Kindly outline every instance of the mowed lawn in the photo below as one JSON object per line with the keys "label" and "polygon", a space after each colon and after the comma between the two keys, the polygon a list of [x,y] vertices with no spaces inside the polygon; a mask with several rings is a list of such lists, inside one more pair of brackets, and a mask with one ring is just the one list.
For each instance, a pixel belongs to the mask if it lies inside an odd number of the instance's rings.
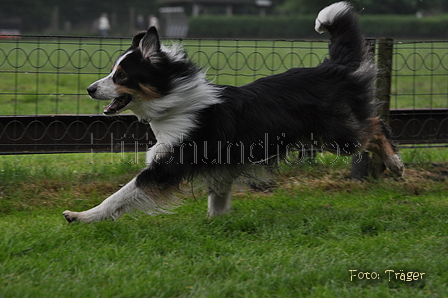
{"label": "mowed lawn", "polygon": [[279,174],[275,176],[276,187],[254,190],[242,183],[234,187],[233,213],[212,219],[206,219],[206,190],[197,183],[183,185],[184,204],[169,214],[150,216],[138,213],[127,215],[115,222],[108,221],[90,224],[67,224],[60,213],[66,209],[83,210],[97,204],[125,183],[143,167],[143,162],[135,162],[133,155],[107,154],[90,154],[0,156],[0,297],[446,297],[448,293],[448,155],[445,149],[404,150],[403,157],[408,166],[406,179],[396,180],[387,172],[377,181],[353,181],[348,179],[350,168],[346,159],[335,160],[333,155],[323,155],[316,166],[313,162],[282,166]]}

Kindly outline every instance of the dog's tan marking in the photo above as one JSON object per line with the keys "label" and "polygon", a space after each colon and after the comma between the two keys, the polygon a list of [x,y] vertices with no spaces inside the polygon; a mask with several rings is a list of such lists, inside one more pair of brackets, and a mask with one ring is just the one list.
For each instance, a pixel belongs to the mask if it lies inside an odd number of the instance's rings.
{"label": "dog's tan marking", "polygon": [[118,65],[115,70],[115,71],[114,75],[119,73],[120,72],[124,73],[125,75],[126,73],[123,69],[121,65]]}
{"label": "dog's tan marking", "polygon": [[379,118],[376,117],[372,119],[369,129],[370,135],[369,141],[367,145],[367,150],[368,150],[380,156],[381,158],[396,154],[387,138],[383,133]]}
{"label": "dog's tan marking", "polygon": [[117,84],[116,85],[116,90],[117,94],[121,95],[130,94],[136,94],[139,92],[136,90],[134,90],[130,88]]}
{"label": "dog's tan marking", "polygon": [[156,92],[153,87],[147,86],[148,85],[139,84],[141,90],[137,90],[129,88],[128,87],[117,84],[116,83],[117,89],[116,87],[116,92],[121,95],[128,94],[134,95],[133,96],[136,101],[141,101],[150,100],[162,97],[162,95]]}
{"label": "dog's tan marking", "polygon": [[378,117],[372,119],[369,132],[370,137],[366,149],[371,152],[379,156],[385,164],[393,173],[399,177],[403,176],[404,170],[404,166],[400,158],[392,146],[390,141],[385,134],[381,123]]}
{"label": "dog's tan marking", "polygon": [[162,97],[162,95],[155,90],[155,88],[149,85],[139,84],[140,89],[141,87],[142,92],[145,96],[145,99],[148,100],[154,99]]}

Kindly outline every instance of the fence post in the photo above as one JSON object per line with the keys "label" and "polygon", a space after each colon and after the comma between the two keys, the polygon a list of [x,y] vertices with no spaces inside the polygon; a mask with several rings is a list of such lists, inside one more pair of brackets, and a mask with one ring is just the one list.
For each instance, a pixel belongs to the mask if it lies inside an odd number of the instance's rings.
{"label": "fence post", "polygon": [[[378,112],[379,116],[387,123],[389,122],[391,89],[392,66],[393,52],[393,38],[378,38],[377,59],[377,63],[379,70],[379,74],[376,81],[376,96],[381,103]],[[365,152],[359,156],[353,157],[352,161],[351,178],[354,179],[363,179],[370,175],[373,179],[378,179],[379,175],[385,170],[385,166],[379,157],[375,156],[370,157],[369,153]],[[372,40],[367,40],[371,47],[371,51],[375,52],[375,39],[372,44]]]}
{"label": "fence post", "polygon": [[[381,104],[378,113],[381,119],[388,124],[390,119],[390,110],[391,88],[392,73],[393,51],[394,43],[392,38],[383,38],[378,39],[378,66],[381,73],[377,80],[376,86],[377,92],[377,97]],[[373,178],[377,179],[379,176],[386,168],[383,162],[378,156],[374,155],[372,159],[372,164],[370,173]]]}
{"label": "fence post", "polygon": [[376,87],[377,91],[377,99],[381,102],[381,106],[379,110],[379,115],[384,121],[389,122],[390,108],[391,86],[392,70],[393,48],[393,38],[380,38],[378,41],[378,59],[377,63],[380,70],[380,74],[378,78]]}

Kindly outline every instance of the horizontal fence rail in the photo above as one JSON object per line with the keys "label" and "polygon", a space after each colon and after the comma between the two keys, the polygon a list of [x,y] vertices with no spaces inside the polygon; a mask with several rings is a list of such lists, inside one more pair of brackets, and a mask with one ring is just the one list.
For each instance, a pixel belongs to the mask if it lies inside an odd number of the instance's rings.
{"label": "horizontal fence rail", "polygon": [[447,146],[448,138],[448,114],[446,109],[419,109],[411,110],[399,109],[390,111],[390,123],[393,133],[393,138],[403,147],[404,144],[411,145],[418,145],[416,144],[426,145]]}
{"label": "horizontal fence rail", "polygon": [[[40,116],[8,116],[0,117],[0,144],[2,154],[31,153],[106,152],[139,151],[146,150],[156,142],[154,135],[148,125],[139,122],[134,115],[123,115],[114,119],[100,115],[62,115],[52,116],[42,115]],[[394,134],[394,139],[402,145],[428,144],[446,146],[448,131],[448,119],[446,110],[428,110],[424,109],[416,110],[409,110],[402,109],[391,111],[390,115],[391,119],[390,124]]]}
{"label": "horizontal fence rail", "polygon": [[138,151],[146,150],[156,142],[150,126],[139,122],[135,116],[130,115],[120,116],[117,120],[99,115],[67,115],[43,116],[8,116],[0,117],[0,142],[3,154],[8,153],[46,153],[105,152]]}
{"label": "horizontal fence rail", "polygon": [[[130,46],[131,38],[101,38],[60,36],[56,37],[28,36],[20,39],[0,40],[0,102],[0,154],[70,152],[146,150],[155,140],[149,126],[137,122],[137,118],[131,115],[109,118],[102,115],[102,102],[89,99],[84,89],[94,81],[108,74],[115,59]],[[399,42],[393,43],[393,54],[389,70],[391,78],[390,95],[390,123],[395,138],[402,146],[448,146],[448,41]],[[293,67],[314,67],[328,56],[328,41],[246,40],[182,40],[190,58],[205,69],[210,80],[219,84],[242,85],[264,76],[279,73]],[[173,42],[165,41],[168,46]]]}

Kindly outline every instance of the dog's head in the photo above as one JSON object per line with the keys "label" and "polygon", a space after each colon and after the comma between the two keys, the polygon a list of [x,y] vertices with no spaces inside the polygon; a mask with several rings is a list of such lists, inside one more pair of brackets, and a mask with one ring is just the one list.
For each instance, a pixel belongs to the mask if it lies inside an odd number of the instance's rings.
{"label": "dog's head", "polygon": [[[177,76],[181,75],[182,71],[188,68],[185,52],[177,49],[173,50],[167,50],[162,46],[156,29],[152,27],[146,32],[142,32],[134,36],[131,47],[117,58],[109,75],[91,84],[87,89],[90,96],[94,99],[111,101],[108,105],[104,107],[104,114],[111,116],[116,115],[125,110],[130,109],[139,117],[139,111],[151,101],[159,100],[169,93],[172,88]],[[145,121],[150,121],[150,119],[141,119]]]}

